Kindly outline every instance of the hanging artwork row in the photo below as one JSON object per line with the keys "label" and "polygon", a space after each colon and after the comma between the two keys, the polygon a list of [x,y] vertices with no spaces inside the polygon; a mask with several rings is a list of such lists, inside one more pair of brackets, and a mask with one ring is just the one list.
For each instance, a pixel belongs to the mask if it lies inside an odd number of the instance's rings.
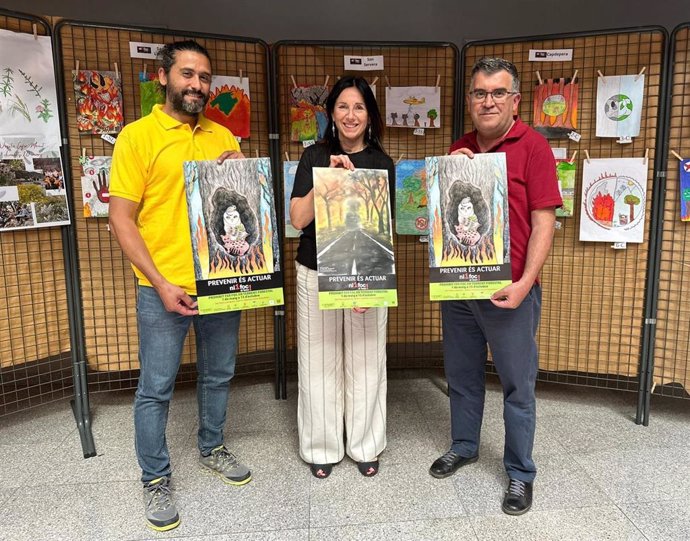
{"label": "hanging artwork row", "polygon": [[120,132],[124,124],[124,118],[122,104],[122,89],[120,77],[118,73],[111,71],[83,70],[73,70],[73,79],[77,112],[77,127],[80,132],[88,132],[94,134],[116,134]]}
{"label": "hanging artwork row", "polygon": [[83,203],[83,213],[85,218],[95,218],[108,217],[109,201],[109,193],[110,171],[112,158],[109,156],[85,156],[79,159],[82,170],[81,183]]}
{"label": "hanging artwork row", "polygon": [[686,159],[680,161],[680,170],[679,174],[680,184],[680,212],[682,221],[690,221],[690,159]]}
{"label": "hanging artwork row", "polygon": [[292,225],[290,217],[290,200],[293,188],[296,173],[299,162],[297,161],[284,161],[283,166],[284,192],[284,205],[285,227],[285,237],[290,238],[298,238],[301,232]]}
{"label": "hanging artwork row", "polygon": [[534,90],[533,117],[533,126],[536,130],[547,138],[551,139],[567,137],[570,132],[577,129],[578,101],[579,84],[571,82],[571,79],[561,78],[557,79],[546,79],[536,86]]}
{"label": "hanging artwork row", "polygon": [[600,76],[597,81],[596,137],[637,137],[640,132],[645,77],[643,73],[636,75],[614,76]]}
{"label": "hanging artwork row", "polygon": [[441,92],[439,87],[428,87],[416,86],[414,87],[387,87],[385,97],[386,101],[385,106],[386,110],[385,123],[387,127],[408,128],[441,128],[440,105]]}
{"label": "hanging artwork row", "polygon": [[395,200],[396,208],[396,233],[400,235],[426,235],[428,225],[426,169],[424,160],[400,160],[396,165],[396,196]]}
{"label": "hanging artwork row", "polygon": [[294,86],[290,89],[289,98],[290,125],[291,141],[298,142],[319,140],[323,138],[327,124],[327,117],[325,105],[328,94],[328,87],[324,85],[312,85],[310,86]]}
{"label": "hanging artwork row", "polygon": [[580,227],[580,241],[643,243],[644,234],[647,176],[648,166],[644,158],[619,158],[615,159],[589,159],[583,161],[583,180]]}
{"label": "hanging artwork row", "polygon": [[165,92],[162,86],[160,85],[158,75],[152,72],[140,72],[139,75],[140,99],[140,108],[142,117],[146,116],[151,113],[154,105],[165,103]]}
{"label": "hanging artwork row", "polygon": [[249,84],[249,79],[245,77],[218,76],[213,76],[208,102],[204,112],[206,117],[228,128],[235,136],[243,139],[250,137],[250,114],[251,110]]}
{"label": "hanging artwork row", "polygon": [[61,138],[57,110],[57,95],[50,37],[0,30],[0,231],[70,224],[62,163],[60,157]]}

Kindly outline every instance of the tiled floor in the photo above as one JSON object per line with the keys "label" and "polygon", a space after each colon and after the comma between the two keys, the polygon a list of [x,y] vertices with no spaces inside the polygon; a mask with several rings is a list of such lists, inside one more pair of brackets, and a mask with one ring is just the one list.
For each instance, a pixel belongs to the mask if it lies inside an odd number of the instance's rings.
{"label": "tiled floor", "polygon": [[327,480],[314,479],[298,455],[296,432],[296,383],[290,381],[288,401],[275,401],[270,381],[238,378],[233,384],[228,426],[229,446],[252,468],[254,480],[244,487],[230,487],[198,470],[195,445],[196,405],[194,388],[178,388],[171,409],[168,437],[173,461],[175,494],[182,520],[181,527],[161,535],[144,527],[138,467],[133,453],[132,392],[92,395],[93,430],[99,456],[84,460],[67,400],[0,419],[0,539],[13,541],[66,539],[307,540],[373,539],[412,540],[690,539],[690,400],[654,400],[650,427],[634,425],[636,394],[567,386],[539,385],[535,458],[539,467],[533,510],[520,518],[502,514],[500,504],[506,479],[502,466],[503,428],[500,386],[490,381],[479,462],[462,469],[452,478],[438,481],[427,474],[430,463],[448,447],[449,419],[447,398],[440,389],[443,380],[434,372],[391,372],[389,382],[388,448],[381,458],[381,472],[370,480],[359,475],[353,462],[346,458]]}

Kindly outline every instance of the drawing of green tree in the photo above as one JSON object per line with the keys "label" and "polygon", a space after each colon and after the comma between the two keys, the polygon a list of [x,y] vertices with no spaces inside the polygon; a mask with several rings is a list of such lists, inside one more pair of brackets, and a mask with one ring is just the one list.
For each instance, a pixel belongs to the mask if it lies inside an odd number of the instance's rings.
{"label": "drawing of green tree", "polygon": [[430,120],[430,127],[435,127],[434,122],[437,117],[438,117],[438,113],[436,109],[432,109],[427,112],[427,116]]}
{"label": "drawing of green tree", "polygon": [[634,221],[634,207],[640,203],[640,199],[636,196],[632,194],[625,195],[624,202],[625,204],[629,205],[630,209],[630,215],[629,219],[631,223]]}

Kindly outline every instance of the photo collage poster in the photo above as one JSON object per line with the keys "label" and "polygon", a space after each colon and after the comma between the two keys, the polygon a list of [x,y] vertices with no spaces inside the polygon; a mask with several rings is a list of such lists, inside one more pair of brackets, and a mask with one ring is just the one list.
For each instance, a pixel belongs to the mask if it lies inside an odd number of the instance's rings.
{"label": "photo collage poster", "polygon": [[57,106],[57,96],[51,42],[50,37],[9,31],[2,29],[0,33],[0,232],[22,229],[66,225],[70,223],[63,169],[60,157],[61,138]]}
{"label": "photo collage poster", "polygon": [[269,158],[226,160],[220,165],[215,161],[184,161],[184,171],[199,312],[204,314],[264,307],[283,304],[282,274],[271,170]]}
{"label": "photo collage poster", "polygon": [[430,300],[488,299],[494,293],[511,283],[508,189],[505,153],[475,154],[473,160],[463,155],[457,155],[426,158],[429,222]]}
{"label": "photo collage poster", "polygon": [[313,171],[319,302],[320,309],[383,307],[397,306],[396,273],[394,257],[388,171],[375,169],[356,169],[352,171],[342,168],[314,167]]}

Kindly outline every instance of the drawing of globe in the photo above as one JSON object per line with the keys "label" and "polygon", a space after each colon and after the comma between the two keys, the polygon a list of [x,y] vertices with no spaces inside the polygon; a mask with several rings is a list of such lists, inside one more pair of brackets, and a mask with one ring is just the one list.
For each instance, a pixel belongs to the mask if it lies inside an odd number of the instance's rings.
{"label": "drawing of globe", "polygon": [[567,107],[565,97],[562,95],[559,94],[550,96],[544,101],[542,106],[542,110],[546,115],[551,116],[557,116],[561,115],[566,111]]}
{"label": "drawing of globe", "polygon": [[621,121],[627,119],[632,114],[633,106],[632,100],[627,96],[623,94],[616,94],[607,99],[604,107],[606,116],[613,121]]}

